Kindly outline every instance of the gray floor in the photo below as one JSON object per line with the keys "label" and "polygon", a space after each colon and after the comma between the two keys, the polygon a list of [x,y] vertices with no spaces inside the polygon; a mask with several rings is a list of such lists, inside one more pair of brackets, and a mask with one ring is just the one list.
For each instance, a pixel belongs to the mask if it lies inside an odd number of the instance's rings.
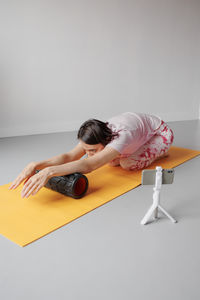
{"label": "gray floor", "polygon": [[[200,207],[199,182],[200,158],[198,157],[178,166],[175,170],[175,180],[173,185],[164,186],[162,193],[162,205],[179,221],[175,225],[168,219],[163,217],[157,221],[145,226],[140,226],[140,221],[152,202],[152,186],[141,186],[121,196],[24,248],[18,246],[0,235],[0,299],[5,300],[41,300],[47,299],[94,300],[149,299],[196,300],[200,299],[200,243],[199,239],[200,227]],[[38,135],[0,139],[0,184],[5,184],[13,180],[25,165],[32,160],[41,160],[66,151],[76,144],[75,133],[61,133],[57,134]],[[175,133],[174,145],[189,148],[200,149],[200,121],[171,122],[170,124]]]}

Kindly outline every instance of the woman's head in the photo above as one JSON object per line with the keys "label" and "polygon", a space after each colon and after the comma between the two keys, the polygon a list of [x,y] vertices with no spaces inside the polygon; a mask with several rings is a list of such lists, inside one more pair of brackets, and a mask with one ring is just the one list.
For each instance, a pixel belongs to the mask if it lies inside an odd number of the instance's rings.
{"label": "woman's head", "polygon": [[77,136],[79,140],[83,142],[86,146],[87,148],[87,145],[92,145],[103,146],[100,148],[104,148],[117,134],[118,133],[113,133],[111,129],[106,125],[108,125],[107,121],[106,123],[99,120],[93,119],[89,119],[82,124],[78,132]]}

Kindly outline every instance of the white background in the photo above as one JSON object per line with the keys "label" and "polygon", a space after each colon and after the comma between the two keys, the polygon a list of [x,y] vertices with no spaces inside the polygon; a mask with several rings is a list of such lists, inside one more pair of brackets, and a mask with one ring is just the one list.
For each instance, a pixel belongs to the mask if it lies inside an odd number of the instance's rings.
{"label": "white background", "polygon": [[199,118],[200,77],[200,1],[196,0],[75,0],[14,0],[6,1],[0,0],[0,137],[53,132],[77,130],[83,121],[89,118],[96,118],[104,120],[116,114],[126,111],[139,111],[158,115],[166,121],[186,120]]}

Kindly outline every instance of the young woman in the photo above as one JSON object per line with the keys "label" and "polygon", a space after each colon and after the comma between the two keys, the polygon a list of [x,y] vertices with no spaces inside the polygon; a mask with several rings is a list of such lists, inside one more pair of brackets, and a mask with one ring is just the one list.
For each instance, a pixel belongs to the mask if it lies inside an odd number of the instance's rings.
{"label": "young woman", "polygon": [[[112,166],[120,166],[124,169],[129,170],[137,170],[142,169],[148,166],[154,161],[159,158],[166,155],[173,141],[174,136],[172,131],[166,123],[158,117],[142,113],[135,113],[127,112],[116,116],[104,122],[94,119],[90,119],[82,124],[77,135],[79,142],[75,148],[68,152],[40,162],[30,162],[12,183],[9,189],[15,189],[19,184],[25,180],[22,192],[22,197],[27,197],[31,195],[35,195],[47,182],[51,177],[56,176],[67,175],[72,173],[79,172],[84,174],[89,173],[98,168],[108,163]],[[36,169],[42,170],[35,175]],[[80,159],[80,158],[86,154],[86,158]]]}

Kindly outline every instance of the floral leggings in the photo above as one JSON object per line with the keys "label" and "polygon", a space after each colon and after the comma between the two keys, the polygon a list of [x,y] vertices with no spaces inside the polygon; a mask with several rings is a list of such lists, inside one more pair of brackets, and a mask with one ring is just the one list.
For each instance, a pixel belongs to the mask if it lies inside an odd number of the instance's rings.
{"label": "floral leggings", "polygon": [[163,156],[165,156],[174,140],[174,136],[173,132],[163,120],[158,130],[156,130],[156,134],[146,143],[143,145],[135,152],[131,155],[125,158],[117,158],[110,162],[110,165],[113,166],[122,165],[120,166],[124,169],[131,170],[139,170],[147,167],[157,159]]}

